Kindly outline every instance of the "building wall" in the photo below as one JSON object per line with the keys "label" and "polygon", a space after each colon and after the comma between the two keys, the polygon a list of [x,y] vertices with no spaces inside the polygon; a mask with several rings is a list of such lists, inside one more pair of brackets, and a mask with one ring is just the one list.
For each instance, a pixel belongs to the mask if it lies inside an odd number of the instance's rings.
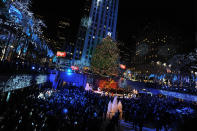
{"label": "building wall", "polygon": [[[114,41],[116,38],[116,29],[118,10],[118,4],[119,0],[92,0],[91,7],[89,14],[89,16],[85,19],[86,23],[84,27],[83,23],[84,25],[84,21],[81,23],[84,29],[85,28],[87,29],[78,31],[83,33],[80,38],[81,42],[80,40],[81,43],[76,43],[77,45],[77,47],[74,54],[74,59],[77,60],[81,60],[76,64],[80,64],[83,66],[90,66],[90,62],[91,60],[92,54],[97,44],[99,44],[103,38],[105,38],[109,34]],[[85,37],[83,36],[85,33]]]}
{"label": "building wall", "polygon": [[168,35],[157,35],[160,33],[155,33],[157,34],[152,36],[154,36],[153,38],[150,33],[149,36],[148,36],[140,40],[136,43],[136,54],[134,60],[136,65],[146,64],[150,64],[151,62],[155,62],[159,61],[165,63],[167,62],[169,58],[176,54],[177,48],[176,44],[175,46],[174,44],[174,40],[171,40]]}

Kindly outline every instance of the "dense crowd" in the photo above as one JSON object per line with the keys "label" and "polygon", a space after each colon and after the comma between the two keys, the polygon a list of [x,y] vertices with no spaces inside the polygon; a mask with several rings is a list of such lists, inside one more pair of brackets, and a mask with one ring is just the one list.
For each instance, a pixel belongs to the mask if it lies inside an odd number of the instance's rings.
{"label": "dense crowd", "polygon": [[[21,90],[17,90],[12,92],[8,101],[7,94],[1,94],[0,113],[0,120],[1,130],[10,130],[8,131],[17,130],[29,130],[27,131],[36,130],[73,130],[80,131],[78,130],[90,131],[94,130],[95,131],[108,130],[114,131],[116,126],[118,128],[118,119],[117,115],[110,121],[106,119],[107,106],[110,100],[113,100],[113,97],[97,94],[90,91],[85,91],[81,86],[81,88],[70,86],[66,86],[53,90],[50,83],[47,83],[39,87],[35,85],[30,88],[25,88]],[[193,108],[196,112],[196,106],[192,103],[188,102],[184,102],[178,101],[173,98],[169,97],[143,95],[136,98],[118,98],[121,100],[123,107],[123,120],[133,122],[133,128],[139,127],[142,129],[143,126],[151,125],[158,130],[165,126],[165,129],[174,128],[177,130],[185,129],[187,126],[187,122],[194,121],[196,120],[196,116],[192,114],[182,114],[175,112],[176,110],[185,107]],[[190,127],[194,127],[191,122],[189,124]],[[105,124],[106,121],[110,123]]]}
{"label": "dense crowd", "polygon": [[[177,112],[177,109],[181,109],[185,107],[192,109],[197,109],[195,105],[190,102],[181,102],[171,97],[161,96],[162,95],[154,96],[156,95],[151,96],[147,94],[145,94],[136,99],[124,99],[122,100],[125,120],[133,122],[133,126],[135,129],[137,124],[141,129],[144,125],[154,126],[157,130],[164,128],[165,130],[169,130],[169,128],[177,130],[180,130],[185,129],[185,125],[188,120],[191,120],[196,119],[196,116],[192,116],[194,112],[190,114],[190,112],[189,112],[185,114],[184,115],[179,112]],[[191,123],[190,127],[193,124]]]}
{"label": "dense crowd", "polygon": [[5,103],[5,100],[1,104],[1,111],[4,119],[1,122],[1,128],[5,130],[35,130],[33,129],[42,130],[85,130],[99,130],[101,126],[103,118],[104,113],[107,109],[107,105],[110,98],[106,97],[102,97],[98,94],[95,94],[91,92],[85,92],[83,88],[69,87],[64,87],[57,90],[53,90],[50,98],[45,95],[44,99],[42,98],[38,98],[39,94],[42,93],[46,94],[47,90],[51,90],[51,85],[49,84],[44,86],[46,88],[36,88],[36,86],[31,88],[24,88],[23,91],[16,91],[12,94],[10,98],[9,103]]}

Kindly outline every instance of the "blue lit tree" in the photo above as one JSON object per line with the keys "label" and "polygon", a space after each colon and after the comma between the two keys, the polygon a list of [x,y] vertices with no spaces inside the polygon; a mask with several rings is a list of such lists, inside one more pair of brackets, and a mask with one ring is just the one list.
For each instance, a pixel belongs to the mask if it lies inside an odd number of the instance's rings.
{"label": "blue lit tree", "polygon": [[[35,18],[29,8],[30,4],[30,1],[22,2],[18,0],[13,1],[7,0],[8,1],[3,1],[1,10],[0,11],[3,12],[0,18],[0,23],[2,28],[7,31],[7,36],[5,44],[3,47],[4,49],[4,53],[0,56],[2,56],[1,59],[7,59],[7,57],[10,52],[14,52],[14,54],[18,54],[18,57],[25,56],[30,53],[30,55],[32,51],[29,49],[34,49],[35,52],[41,57],[45,57],[50,54],[50,57],[53,53],[48,47],[44,41],[42,32],[42,28],[46,26],[42,20],[38,19]],[[35,48],[29,48],[29,46],[33,47]],[[40,53],[40,52],[44,52],[45,53]]]}

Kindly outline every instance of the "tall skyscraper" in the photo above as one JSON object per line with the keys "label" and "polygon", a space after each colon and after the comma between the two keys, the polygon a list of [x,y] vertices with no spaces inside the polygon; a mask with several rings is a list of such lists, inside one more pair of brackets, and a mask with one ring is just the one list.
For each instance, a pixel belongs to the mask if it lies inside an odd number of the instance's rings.
{"label": "tall skyscraper", "polygon": [[76,43],[76,47],[74,52],[73,63],[74,64],[82,66],[90,66],[90,62],[91,60],[92,54],[97,44],[99,44],[103,38],[104,38],[108,35],[112,37],[111,38],[115,40],[116,38],[116,29],[118,10],[118,4],[119,0],[86,0],[86,5],[84,10],[84,14],[81,20],[77,41]]}

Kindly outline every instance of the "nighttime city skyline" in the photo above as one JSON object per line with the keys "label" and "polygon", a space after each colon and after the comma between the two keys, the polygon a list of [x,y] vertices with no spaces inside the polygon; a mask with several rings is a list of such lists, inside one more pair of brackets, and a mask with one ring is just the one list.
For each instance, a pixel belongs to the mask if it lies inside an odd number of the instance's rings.
{"label": "nighttime city skyline", "polygon": [[196,130],[197,112],[197,9],[197,3],[193,0],[189,1],[169,0],[132,0],[128,1],[124,0],[60,0],[56,1],[42,0],[0,0],[0,130],[5,131],[34,131],[39,130],[48,131],[63,131],[63,130],[74,131],[190,131]]}
{"label": "nighttime city skyline", "polygon": [[[196,32],[194,3],[193,1],[187,2],[173,1],[173,2],[169,0],[161,2],[140,0],[141,1],[136,0],[130,3],[120,1],[119,4],[116,35],[117,35],[116,40],[123,44],[120,47],[121,52],[120,54],[121,60],[126,64],[130,66],[132,64],[133,58],[135,54],[136,48],[136,44],[143,35],[145,38],[145,32],[148,31],[150,33],[154,31],[167,34],[167,35],[176,39],[176,46],[183,49],[178,51],[177,53],[187,53],[193,51],[193,49],[197,47],[195,39],[195,32]],[[56,39],[57,35],[57,28],[58,22],[62,19],[66,19],[70,21],[70,29],[69,34],[72,38],[72,42],[76,44],[76,39],[79,29],[79,25],[83,15],[82,13],[85,6],[84,1],[86,0],[80,0],[78,5],[73,1],[66,2],[62,1],[56,2],[48,2],[47,6],[45,6],[45,2],[43,1],[34,0],[33,2],[32,9],[35,13],[42,16],[47,25],[47,29],[45,29],[46,34],[47,38]],[[72,11],[72,13],[68,12]]]}
{"label": "nighttime city skyline", "polygon": [[[191,43],[191,47],[189,50],[195,47],[194,43],[195,37],[195,18],[194,1],[186,2],[178,2],[177,0],[173,1],[173,2],[169,0],[161,2],[151,1],[147,2],[143,0],[138,1],[136,0],[130,3],[120,1],[119,4],[118,14],[117,29],[118,40],[122,41],[124,43],[131,43],[128,45],[135,45],[135,38],[139,36],[144,30],[150,26],[154,29],[163,32],[171,32],[179,34],[183,37],[187,39]],[[43,19],[48,25],[47,31],[53,32],[56,31],[55,26],[61,18],[65,18],[70,19],[72,23],[71,27],[73,31],[73,35],[77,35],[79,25],[82,14],[80,12],[83,8],[85,0],[78,0],[79,4],[70,1],[68,2],[61,1],[57,2],[48,2],[47,6],[45,6],[45,2],[43,1],[34,0],[33,2],[32,9],[35,13],[44,17]],[[52,34],[53,38],[56,34]],[[72,10],[72,13],[68,12]]]}

